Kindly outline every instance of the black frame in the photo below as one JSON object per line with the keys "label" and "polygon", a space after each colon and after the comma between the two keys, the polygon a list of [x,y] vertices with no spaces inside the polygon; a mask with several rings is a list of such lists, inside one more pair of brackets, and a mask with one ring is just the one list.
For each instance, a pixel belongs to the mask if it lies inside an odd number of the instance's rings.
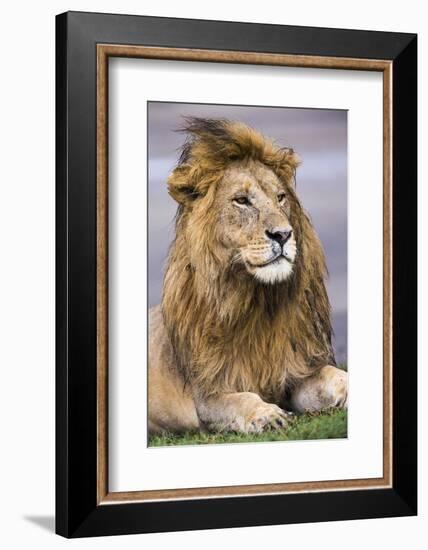
{"label": "black frame", "polygon": [[[411,34],[302,27],[71,12],[56,17],[56,212],[56,300],[56,532],[66,537],[72,537],[233,527],[415,515],[417,511],[417,331],[417,268],[416,263],[417,241],[417,35]],[[373,489],[156,502],[97,505],[96,336],[96,43],[159,46],[388,60],[393,61],[393,401],[393,488]]]}

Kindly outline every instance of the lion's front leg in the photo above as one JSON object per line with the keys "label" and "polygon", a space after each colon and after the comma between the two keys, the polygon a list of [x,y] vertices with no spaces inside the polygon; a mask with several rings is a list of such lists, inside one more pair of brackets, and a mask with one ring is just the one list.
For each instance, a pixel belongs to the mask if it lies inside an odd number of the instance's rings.
{"label": "lion's front leg", "polygon": [[347,408],[348,390],[348,374],[344,371],[333,366],[325,366],[319,370],[316,374],[302,381],[293,392],[290,399],[291,408],[297,412],[316,411],[329,407]]}
{"label": "lion's front leg", "polygon": [[234,393],[221,394],[204,398],[197,399],[197,410],[199,418],[207,427],[210,431],[231,431],[245,433],[258,433],[268,429],[282,428],[287,425],[292,415],[286,412],[274,404],[268,403],[262,400],[257,394],[249,392],[238,392]]}

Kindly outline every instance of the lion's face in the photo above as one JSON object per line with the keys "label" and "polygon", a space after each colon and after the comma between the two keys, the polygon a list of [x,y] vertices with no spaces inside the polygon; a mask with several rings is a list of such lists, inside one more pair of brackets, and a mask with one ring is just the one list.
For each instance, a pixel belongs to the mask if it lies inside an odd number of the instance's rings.
{"label": "lion's face", "polygon": [[235,264],[242,264],[249,273],[262,282],[273,284],[286,280],[292,273],[297,250],[294,230],[289,221],[290,207],[286,190],[274,172],[260,162],[248,160],[234,163],[228,168],[216,192],[215,207],[218,213],[216,230],[217,238],[229,252],[229,260]]}

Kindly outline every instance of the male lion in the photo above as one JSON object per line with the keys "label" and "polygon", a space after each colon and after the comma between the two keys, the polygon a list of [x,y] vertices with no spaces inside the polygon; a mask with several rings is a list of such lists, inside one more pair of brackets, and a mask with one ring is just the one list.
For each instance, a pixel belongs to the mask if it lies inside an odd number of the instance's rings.
{"label": "male lion", "polygon": [[347,406],[347,374],[336,367],[331,342],[330,306],[324,283],[326,272],[324,253],[315,231],[296,194],[295,172],[300,160],[292,149],[280,147],[248,126],[223,119],[187,118],[184,130],[189,134],[179,161],[168,180],[169,193],[178,203],[175,239],[170,250],[163,288],[162,305],[151,309],[149,323],[149,432],[197,430],[256,432],[286,426],[290,415],[284,408],[299,412]]}

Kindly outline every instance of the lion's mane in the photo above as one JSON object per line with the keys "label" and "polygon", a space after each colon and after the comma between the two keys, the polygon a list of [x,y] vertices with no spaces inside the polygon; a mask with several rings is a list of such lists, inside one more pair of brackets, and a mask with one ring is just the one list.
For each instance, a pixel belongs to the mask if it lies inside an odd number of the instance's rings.
{"label": "lion's mane", "polygon": [[[203,396],[221,392],[254,391],[267,400],[277,401],[300,379],[313,373],[317,368],[334,362],[331,340],[330,306],[324,282],[327,272],[323,250],[309,218],[301,206],[295,190],[295,172],[300,160],[292,149],[279,147],[272,141],[244,124],[221,119],[187,118],[183,130],[188,134],[178,164],[168,179],[169,192],[179,203],[176,221],[176,235],[170,250],[164,281],[162,308],[165,323],[175,355],[175,362],[185,381]],[[291,206],[290,220],[296,237],[298,251],[292,276],[287,281],[273,285],[262,284],[248,274],[237,274],[235,265],[224,264],[215,235],[215,228],[220,214],[215,204],[216,187],[230,163],[246,159],[260,161],[276,174],[284,186]]]}

